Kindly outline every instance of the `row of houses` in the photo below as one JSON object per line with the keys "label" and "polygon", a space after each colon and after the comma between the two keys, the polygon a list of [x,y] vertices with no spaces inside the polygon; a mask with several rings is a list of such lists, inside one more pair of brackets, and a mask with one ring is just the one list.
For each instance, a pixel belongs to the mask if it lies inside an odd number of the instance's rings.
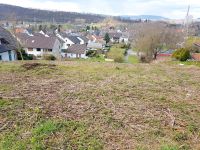
{"label": "row of houses", "polygon": [[[81,35],[74,34],[60,33],[56,31],[55,32],[54,34],[47,34],[42,31],[41,31],[37,33],[31,33],[27,30],[19,30],[21,31],[14,34],[13,34],[1,27],[0,28],[0,60],[5,61],[12,61],[17,59],[17,55],[16,50],[21,48],[29,55],[35,56],[37,59],[41,59],[44,55],[52,55],[56,57],[57,59],[68,58],[84,58],[84,59],[88,58],[86,55],[88,51],[103,50],[106,44],[104,40],[104,36],[90,35],[85,36]],[[112,43],[124,42],[128,42],[128,38],[124,38],[121,33],[116,32],[118,33],[109,33],[110,38]]]}
{"label": "row of houses", "polygon": [[38,58],[39,59],[44,55],[54,55],[57,59],[66,58],[64,57],[73,58],[86,58],[86,49],[80,53],[80,51],[74,51],[72,54],[70,50],[70,53],[68,52],[70,47],[71,47],[74,45],[79,45],[76,47],[81,47],[85,48],[85,44],[86,46],[88,41],[83,38],[76,36],[68,35],[62,34],[64,35],[56,34],[48,35],[41,31],[41,32],[35,34],[19,33],[18,33],[15,35],[17,39],[20,43],[23,48],[28,55],[32,55]]}

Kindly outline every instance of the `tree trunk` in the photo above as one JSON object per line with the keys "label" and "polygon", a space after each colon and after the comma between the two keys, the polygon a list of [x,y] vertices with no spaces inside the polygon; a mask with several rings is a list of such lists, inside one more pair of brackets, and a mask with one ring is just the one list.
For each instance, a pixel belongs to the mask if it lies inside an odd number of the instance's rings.
{"label": "tree trunk", "polygon": [[158,52],[155,52],[154,55],[154,60],[158,59],[157,58],[157,56]]}

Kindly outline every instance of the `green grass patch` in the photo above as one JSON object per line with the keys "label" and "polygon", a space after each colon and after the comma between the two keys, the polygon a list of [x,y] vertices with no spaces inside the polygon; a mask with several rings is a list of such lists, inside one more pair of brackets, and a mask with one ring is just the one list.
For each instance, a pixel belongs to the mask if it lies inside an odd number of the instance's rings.
{"label": "green grass patch", "polygon": [[124,57],[125,49],[121,48],[120,45],[115,45],[114,47],[113,45],[107,55],[108,58],[110,59],[114,59],[115,62],[122,63],[124,62]]}
{"label": "green grass patch", "polygon": [[[157,64],[141,64],[131,65],[124,63],[103,63],[84,61],[56,61],[52,62],[44,61],[25,61],[16,65],[17,70],[13,73],[14,68],[12,63],[6,63],[1,67],[0,76],[0,82],[5,83],[6,79],[12,78],[12,83],[8,82],[8,87],[6,84],[1,86],[2,92],[0,92],[4,98],[0,100],[0,127],[4,126],[0,133],[0,149],[57,149],[113,149],[161,149],[165,150],[176,149],[178,144],[178,149],[199,149],[199,143],[195,142],[199,139],[200,111],[198,103],[199,97],[199,80],[198,75],[199,71],[198,68],[181,66],[174,64],[161,63]],[[27,63],[38,63],[44,65],[37,65],[22,67]],[[175,116],[175,123],[172,128],[171,124],[172,119],[169,115]],[[24,97],[23,101],[16,98],[18,97]],[[17,97],[9,100],[5,97]],[[138,148],[135,146],[143,146]]]}
{"label": "green grass patch", "polygon": [[165,145],[161,146],[161,149],[159,150],[179,150],[179,147],[178,146],[170,145]]}
{"label": "green grass patch", "polygon": [[0,99],[0,108],[3,108],[8,106],[12,104],[12,102],[8,100],[2,99]]}
{"label": "green grass patch", "polygon": [[182,64],[190,66],[192,66],[190,65],[200,67],[200,62],[198,61],[187,61],[183,62],[177,61],[170,61],[170,64]]}
{"label": "green grass patch", "polygon": [[75,149],[80,150],[85,150],[89,149],[98,150],[103,149],[103,145],[101,141],[94,133],[90,133],[85,124],[83,123],[78,122],[74,121],[64,121],[48,120],[46,121],[38,122],[36,126],[32,128],[32,130],[28,133],[30,133],[28,137],[23,137],[23,132],[27,130],[25,128],[21,128],[18,130],[13,131],[7,134],[1,138],[0,145],[0,149],[9,150],[9,149],[20,150],[30,149],[41,150],[58,148],[61,149],[67,149],[71,150]]}
{"label": "green grass patch", "polygon": [[0,92],[8,92],[12,90],[12,86],[7,84],[0,84]]}
{"label": "green grass patch", "polygon": [[0,98],[0,110],[3,109],[1,110],[5,110],[17,108],[23,105],[24,101],[19,99],[11,99],[13,100],[9,99],[4,99]]}
{"label": "green grass patch", "polygon": [[0,61],[0,72],[20,72],[22,69],[18,63],[1,63]]}
{"label": "green grass patch", "polygon": [[133,56],[131,54],[128,58],[128,63],[134,64],[138,64],[139,62],[139,60],[137,56]]}
{"label": "green grass patch", "polygon": [[196,61],[188,61],[184,62],[180,62],[186,65],[193,65],[199,67],[200,67],[200,62]]}

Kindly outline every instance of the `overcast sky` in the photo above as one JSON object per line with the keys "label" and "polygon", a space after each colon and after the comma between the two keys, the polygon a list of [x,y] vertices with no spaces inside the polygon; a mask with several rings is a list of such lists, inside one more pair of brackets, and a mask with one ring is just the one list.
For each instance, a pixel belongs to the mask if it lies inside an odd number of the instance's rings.
{"label": "overcast sky", "polygon": [[198,0],[0,0],[0,3],[16,5],[31,8],[35,8],[53,10],[71,11],[76,12],[93,13],[111,15],[157,15],[175,19],[182,19],[186,16],[187,8],[189,4],[191,5],[191,9],[190,14],[194,16],[196,18],[200,18],[200,1]]}

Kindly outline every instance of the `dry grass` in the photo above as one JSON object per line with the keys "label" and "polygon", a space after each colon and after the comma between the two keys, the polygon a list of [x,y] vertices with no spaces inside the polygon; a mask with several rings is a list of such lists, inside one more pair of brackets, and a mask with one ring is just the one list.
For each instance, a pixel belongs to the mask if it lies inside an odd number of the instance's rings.
{"label": "dry grass", "polygon": [[43,64],[32,67],[19,63],[0,63],[0,149],[87,149],[136,149],[140,150],[151,149],[171,150],[182,149],[200,149],[200,68],[193,66],[180,66],[176,64],[139,64],[135,65],[108,63],[76,62],[38,62]]}

